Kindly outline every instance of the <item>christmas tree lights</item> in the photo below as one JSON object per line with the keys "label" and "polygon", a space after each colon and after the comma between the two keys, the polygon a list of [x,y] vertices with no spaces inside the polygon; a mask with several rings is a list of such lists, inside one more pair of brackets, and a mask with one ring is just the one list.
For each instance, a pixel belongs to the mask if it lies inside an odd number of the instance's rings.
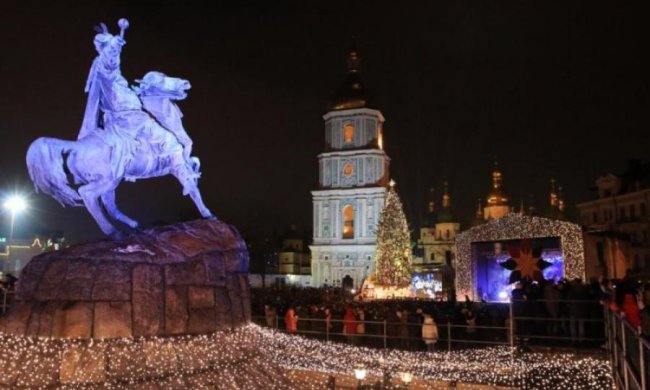
{"label": "christmas tree lights", "polygon": [[402,204],[394,187],[394,182],[391,180],[391,185],[387,195],[385,205],[381,213],[377,231],[377,239],[376,266],[377,268],[375,282],[380,285],[399,286],[409,286],[412,272],[412,255],[410,235],[406,218],[403,211]]}

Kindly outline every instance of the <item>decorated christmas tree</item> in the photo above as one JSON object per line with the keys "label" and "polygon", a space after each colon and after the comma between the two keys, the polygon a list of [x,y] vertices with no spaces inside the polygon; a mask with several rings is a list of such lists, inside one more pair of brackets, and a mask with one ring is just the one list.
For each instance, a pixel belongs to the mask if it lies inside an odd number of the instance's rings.
{"label": "decorated christmas tree", "polygon": [[410,236],[406,219],[403,211],[402,204],[394,187],[394,182],[391,180],[391,185],[387,195],[385,205],[381,213],[377,230],[376,275],[375,282],[380,285],[401,286],[405,286],[410,284],[412,269],[412,256]]}

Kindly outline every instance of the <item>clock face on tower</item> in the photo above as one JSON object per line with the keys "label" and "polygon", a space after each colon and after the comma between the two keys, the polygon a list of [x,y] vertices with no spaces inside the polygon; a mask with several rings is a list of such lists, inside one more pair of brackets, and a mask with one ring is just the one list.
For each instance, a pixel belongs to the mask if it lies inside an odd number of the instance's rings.
{"label": "clock face on tower", "polygon": [[347,177],[351,176],[353,172],[353,167],[351,163],[347,163],[349,164],[344,165],[343,170],[343,174]]}

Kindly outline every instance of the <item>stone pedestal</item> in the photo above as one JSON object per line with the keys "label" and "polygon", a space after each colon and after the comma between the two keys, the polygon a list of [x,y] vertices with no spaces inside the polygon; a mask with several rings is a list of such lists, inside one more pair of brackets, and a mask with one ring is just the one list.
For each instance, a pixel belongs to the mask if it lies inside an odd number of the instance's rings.
{"label": "stone pedestal", "polygon": [[[0,386],[19,387],[80,385],[84,387],[104,383],[132,384],[157,378],[191,378],[197,372],[205,373],[223,364],[235,367],[242,355],[255,356],[255,348],[238,344],[232,332],[241,332],[251,319],[248,276],[248,254],[245,242],[234,228],[220,221],[199,220],[151,229],[117,240],[108,240],[82,244],[58,251],[45,253],[32,259],[23,270],[15,299],[6,315],[0,319],[0,329],[3,347],[0,351]],[[200,348],[210,349],[200,354]],[[213,353],[221,348],[223,353]]]}
{"label": "stone pedestal", "polygon": [[59,338],[93,338],[98,339],[137,336],[196,334],[229,329],[244,325],[250,321],[250,312],[248,274],[248,254],[245,243],[235,229],[223,222],[202,220],[152,229],[117,240],[108,240],[84,244],[40,255],[31,260],[22,272],[15,300],[7,315],[0,322],[0,330],[13,335],[36,336]]}

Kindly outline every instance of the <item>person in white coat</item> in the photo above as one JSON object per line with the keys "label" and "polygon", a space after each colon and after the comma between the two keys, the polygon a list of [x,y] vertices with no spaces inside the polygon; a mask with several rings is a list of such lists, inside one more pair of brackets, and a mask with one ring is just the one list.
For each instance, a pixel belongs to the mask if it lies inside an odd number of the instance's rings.
{"label": "person in white coat", "polygon": [[424,318],[422,326],[422,338],[427,348],[427,352],[433,352],[435,349],[435,345],[439,337],[438,332],[438,328],[435,322],[430,314],[424,314]]}

